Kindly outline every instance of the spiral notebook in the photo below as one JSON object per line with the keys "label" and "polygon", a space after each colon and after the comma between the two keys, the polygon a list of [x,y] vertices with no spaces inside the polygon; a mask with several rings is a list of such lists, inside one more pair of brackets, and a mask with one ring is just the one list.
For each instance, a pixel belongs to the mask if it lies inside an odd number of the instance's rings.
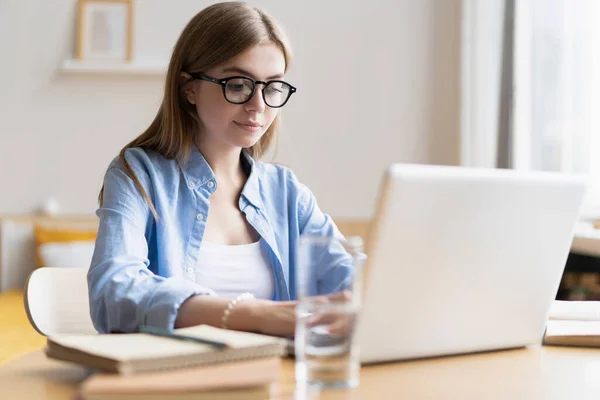
{"label": "spiral notebook", "polygon": [[220,329],[206,324],[187,328],[175,329],[173,333],[210,341],[223,343],[227,346],[222,349],[206,344],[192,342],[142,333],[123,334],[67,335],[54,336],[47,338],[46,355],[54,359],[71,362],[102,371],[124,374],[131,374],[180,368],[267,357],[286,355],[286,341],[280,338],[252,333]]}

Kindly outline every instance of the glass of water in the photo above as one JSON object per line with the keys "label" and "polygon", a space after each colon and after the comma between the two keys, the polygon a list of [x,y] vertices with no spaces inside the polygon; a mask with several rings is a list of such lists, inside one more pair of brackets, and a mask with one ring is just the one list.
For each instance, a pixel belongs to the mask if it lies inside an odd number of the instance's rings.
{"label": "glass of water", "polygon": [[305,236],[300,237],[297,253],[298,260],[296,282],[296,293],[298,304],[296,309],[297,319],[295,337],[296,379],[298,386],[316,387],[320,389],[335,388],[349,388],[358,386],[360,369],[359,350],[355,338],[357,319],[361,305],[362,283],[362,269],[365,259],[362,239],[358,237]]}

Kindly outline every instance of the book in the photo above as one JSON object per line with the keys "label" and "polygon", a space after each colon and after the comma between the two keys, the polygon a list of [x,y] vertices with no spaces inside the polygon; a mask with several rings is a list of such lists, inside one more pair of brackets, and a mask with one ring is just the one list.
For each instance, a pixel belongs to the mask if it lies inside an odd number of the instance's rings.
{"label": "book", "polygon": [[217,399],[240,400],[261,400],[270,398],[279,380],[281,360],[277,356],[257,359],[158,372],[152,372],[133,375],[122,375],[101,373],[93,375],[83,382],[79,389],[79,397],[88,400],[142,400],[146,399],[159,400],[210,400]]}
{"label": "book", "polygon": [[203,340],[208,342],[212,341],[225,344],[225,348],[221,349],[209,344],[200,343],[144,333],[83,335],[61,335],[48,337],[45,352],[48,357],[58,360],[76,363],[97,370],[122,374],[131,374],[212,364],[266,357],[286,355],[286,343],[284,339],[260,334],[222,329],[206,325],[172,330],[174,334]]}
{"label": "book", "polygon": [[600,321],[600,301],[567,301],[555,300],[551,306],[549,314],[549,320],[567,320],[590,321]]}
{"label": "book", "polygon": [[556,345],[586,347],[600,347],[600,302],[596,301],[561,301],[557,300],[551,305],[543,343],[546,345]]}

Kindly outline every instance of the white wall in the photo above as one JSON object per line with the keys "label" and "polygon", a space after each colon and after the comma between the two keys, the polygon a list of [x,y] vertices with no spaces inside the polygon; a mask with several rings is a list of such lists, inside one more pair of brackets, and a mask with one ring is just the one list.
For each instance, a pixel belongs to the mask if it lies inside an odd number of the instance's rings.
{"label": "white wall", "polygon": [[464,0],[462,10],[462,27],[463,43],[461,51],[462,59],[462,89],[461,148],[460,165],[474,167],[495,168],[498,164],[498,143],[500,112],[502,52],[505,6],[506,0]]}
{"label": "white wall", "polygon": [[[250,3],[266,9],[280,20],[288,32],[295,50],[296,62],[287,79],[300,89],[284,110],[284,128],[276,160],[292,167],[303,181],[315,192],[323,209],[337,217],[368,217],[372,215],[381,174],[390,162],[459,164],[459,120],[460,0],[406,0],[298,1],[262,0]],[[92,214],[105,168],[121,147],[144,129],[154,116],[162,91],[162,77],[79,76],[60,73],[58,67],[63,59],[70,57],[73,48],[75,0],[0,0],[0,214],[32,212],[50,196],[56,196],[65,214]],[[198,11],[211,2],[194,0],[137,0],[136,5],[136,53],[139,58],[166,58],[185,23]]]}

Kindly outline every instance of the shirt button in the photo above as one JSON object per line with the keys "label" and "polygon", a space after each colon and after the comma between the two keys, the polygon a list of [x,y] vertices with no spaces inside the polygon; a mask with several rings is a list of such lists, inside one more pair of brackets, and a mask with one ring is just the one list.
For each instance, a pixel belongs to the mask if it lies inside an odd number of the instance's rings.
{"label": "shirt button", "polygon": [[187,270],[188,273],[191,274],[195,271],[194,270],[192,267],[188,267]]}
{"label": "shirt button", "polygon": [[195,184],[193,182],[189,182],[191,183],[188,183],[188,187],[189,189],[193,189],[195,188]]}
{"label": "shirt button", "polygon": [[209,181],[207,184],[208,188],[212,188],[210,189],[214,188],[215,184],[213,181]]}
{"label": "shirt button", "polygon": [[204,219],[204,215],[202,214],[198,214],[197,216],[197,220],[199,221],[203,221]]}

